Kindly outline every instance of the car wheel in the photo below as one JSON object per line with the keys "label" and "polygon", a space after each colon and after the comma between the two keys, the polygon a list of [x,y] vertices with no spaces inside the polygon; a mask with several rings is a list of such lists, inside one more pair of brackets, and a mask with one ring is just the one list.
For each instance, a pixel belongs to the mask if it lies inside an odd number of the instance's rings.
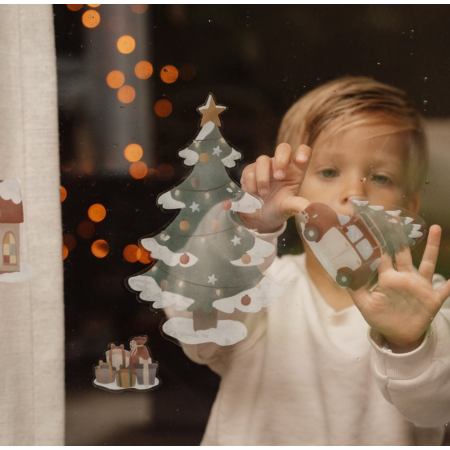
{"label": "car wheel", "polygon": [[338,273],[336,277],[336,282],[342,287],[349,287],[352,282],[352,278],[348,273],[342,272],[343,273]]}
{"label": "car wheel", "polygon": [[317,228],[313,226],[308,226],[310,227],[306,227],[304,231],[304,235],[305,239],[312,242],[316,241],[319,235],[319,232]]}

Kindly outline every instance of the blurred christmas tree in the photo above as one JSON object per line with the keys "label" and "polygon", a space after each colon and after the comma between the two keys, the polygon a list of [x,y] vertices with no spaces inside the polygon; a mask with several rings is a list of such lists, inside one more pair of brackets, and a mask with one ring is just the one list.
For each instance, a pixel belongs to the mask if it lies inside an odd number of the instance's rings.
{"label": "blurred christmas tree", "polygon": [[209,94],[206,103],[197,109],[202,116],[200,131],[190,145],[179,152],[187,166],[194,166],[188,177],[175,187],[159,196],[157,203],[167,210],[179,209],[180,213],[175,218],[162,232],[153,237],[142,239],[141,243],[158,261],[147,271],[127,280],[132,290],[140,293],[140,300],[153,302],[153,308],[172,308],[178,311],[185,311],[181,317],[173,317],[162,325],[164,333],[185,343],[191,344],[214,342],[220,345],[231,345],[245,338],[247,333],[246,327],[239,321],[218,319],[218,311],[230,314],[237,310],[254,313],[269,305],[272,299],[283,294],[284,288],[263,276],[259,266],[277,250],[273,245],[257,238],[247,230],[238,217],[237,212],[251,213],[262,207],[261,200],[243,191],[230,177],[227,169],[234,167],[242,155],[227,143],[220,132],[221,122],[219,116],[227,107],[216,105],[213,95]]}

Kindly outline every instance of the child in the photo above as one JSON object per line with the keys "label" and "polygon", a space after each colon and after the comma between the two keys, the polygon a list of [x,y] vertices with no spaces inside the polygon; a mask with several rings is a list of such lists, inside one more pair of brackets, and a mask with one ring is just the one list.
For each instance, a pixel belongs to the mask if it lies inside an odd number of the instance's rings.
{"label": "child", "polygon": [[[307,245],[301,256],[289,255],[274,261],[267,274],[287,286],[286,295],[266,314],[248,314],[245,320],[250,332],[248,338],[230,350],[208,345],[185,348],[186,353],[196,361],[208,365],[223,378],[202,443],[206,445],[408,445],[441,444],[446,423],[450,422],[450,308],[442,306],[450,291],[450,283],[434,275],[442,229],[435,225],[430,228],[422,261],[417,271],[413,267],[409,247],[396,254],[396,268],[389,256],[383,255],[378,270],[378,283],[375,289],[343,290],[329,277]],[[265,206],[255,214],[239,214],[248,228],[256,229],[265,240],[275,241],[284,229],[285,221],[312,202],[324,203],[343,215],[353,213],[347,199],[353,196],[368,197],[372,204],[389,203],[417,212],[420,204],[419,194],[427,164],[427,153],[420,115],[402,91],[370,79],[348,77],[331,82],[314,90],[294,104],[282,121],[275,157],[262,156],[245,168],[241,181],[245,190],[262,198]]]}

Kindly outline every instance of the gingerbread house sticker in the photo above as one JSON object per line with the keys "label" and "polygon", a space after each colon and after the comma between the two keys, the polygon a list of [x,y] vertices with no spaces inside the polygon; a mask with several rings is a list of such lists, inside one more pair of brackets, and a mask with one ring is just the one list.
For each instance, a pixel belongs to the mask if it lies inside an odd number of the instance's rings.
{"label": "gingerbread house sticker", "polygon": [[0,273],[20,272],[20,225],[23,221],[23,205],[20,190],[20,184],[18,180],[0,180],[0,241],[1,245],[0,266]]}

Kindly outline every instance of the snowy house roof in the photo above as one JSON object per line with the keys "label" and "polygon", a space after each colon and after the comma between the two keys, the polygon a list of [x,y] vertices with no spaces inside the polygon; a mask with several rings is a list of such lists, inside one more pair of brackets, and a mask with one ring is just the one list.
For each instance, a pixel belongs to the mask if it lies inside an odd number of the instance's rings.
{"label": "snowy house roof", "polygon": [[20,192],[20,185],[19,180],[0,180],[0,223],[19,223],[23,222],[23,207],[22,198]]}

